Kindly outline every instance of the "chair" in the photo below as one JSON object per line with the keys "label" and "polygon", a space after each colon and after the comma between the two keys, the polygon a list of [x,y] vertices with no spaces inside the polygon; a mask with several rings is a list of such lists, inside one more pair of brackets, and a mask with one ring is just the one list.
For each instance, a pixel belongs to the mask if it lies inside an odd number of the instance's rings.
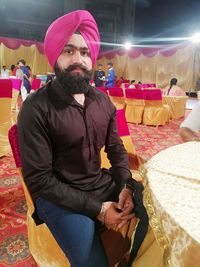
{"label": "chair", "polygon": [[162,97],[161,90],[159,89],[154,89],[150,90],[146,89],[148,90],[143,90],[143,93],[145,102],[145,106],[143,115],[143,119],[142,123],[146,125],[152,125],[154,126],[163,125],[170,120],[170,113],[169,106],[162,103]]}
{"label": "chair", "polygon": [[12,111],[18,111],[18,104],[17,102],[18,98],[22,83],[22,80],[20,79],[14,78],[10,78],[10,79],[12,82]]}
{"label": "chair", "polygon": [[116,109],[124,109],[126,104],[125,101],[123,90],[124,89],[115,87],[113,88],[109,88],[108,91],[109,96],[114,105],[115,105]]}
{"label": "chair", "polygon": [[30,252],[39,266],[42,267],[71,267],[67,259],[55,240],[45,223],[38,226],[37,227],[31,215],[35,208],[28,190],[24,181],[24,180],[21,168],[22,167],[21,163],[19,150],[18,139],[17,126],[13,125],[10,129],[8,135],[10,144],[15,161],[16,165],[18,169],[23,187],[27,205],[27,224],[28,232],[29,248]]}
{"label": "chair", "polygon": [[[27,206],[27,221],[28,233],[29,247],[30,251],[36,262],[40,267],[70,267],[70,264],[49,230],[45,224],[38,225],[37,227],[31,215],[35,208],[32,200],[23,178],[18,141],[17,125],[13,125],[10,129],[8,135],[12,151],[16,166],[18,169],[24,190]],[[110,265],[112,267],[121,260],[128,251],[129,251],[131,243],[131,238],[134,230],[137,223],[137,219],[133,218],[131,222],[123,227],[122,230],[118,231],[118,232],[111,229],[103,229],[101,236],[102,241],[109,259]],[[113,249],[112,243],[118,244],[117,251]]]}
{"label": "chair", "polygon": [[14,78],[10,78],[10,79],[12,82],[12,103],[11,107],[12,113],[12,118],[13,124],[17,122],[17,118],[19,110],[18,105],[18,101],[19,93],[21,89],[22,84],[22,80],[20,79]]}
{"label": "chair", "polygon": [[135,85],[135,89],[140,90],[142,89],[142,84],[133,84]]}
{"label": "chair", "polygon": [[33,79],[31,85],[31,92],[33,92],[39,89],[41,85],[42,80],[39,78],[35,78],[37,79]]}
{"label": "chair", "polygon": [[126,101],[126,118],[127,122],[134,123],[136,123],[137,124],[142,122],[144,107],[143,90],[131,89],[125,89]]}
{"label": "chair", "polygon": [[188,97],[189,96],[173,96],[165,95],[167,96],[163,96],[163,100],[164,104],[165,104],[169,105],[170,109],[170,119],[175,120],[185,116],[186,104]]}
{"label": "chair", "polygon": [[[125,112],[124,109],[120,109],[122,110],[117,110],[116,120],[117,122],[118,131],[119,135],[123,142],[124,146],[127,151],[129,157],[130,167],[131,170],[137,170],[141,162],[140,158],[138,158],[132,139],[130,135],[127,123],[125,116]],[[101,151],[102,167],[109,168],[111,167],[110,163],[105,152],[104,151],[104,147]],[[140,181],[140,179],[137,173],[137,177]]]}
{"label": "chair", "polygon": [[8,131],[12,124],[11,108],[12,102],[12,81],[8,79],[0,79],[0,157],[1,157],[7,154],[10,150],[10,148],[8,138]]}
{"label": "chair", "polygon": [[101,91],[106,94],[107,94],[107,90],[106,87],[96,87],[97,90]]}

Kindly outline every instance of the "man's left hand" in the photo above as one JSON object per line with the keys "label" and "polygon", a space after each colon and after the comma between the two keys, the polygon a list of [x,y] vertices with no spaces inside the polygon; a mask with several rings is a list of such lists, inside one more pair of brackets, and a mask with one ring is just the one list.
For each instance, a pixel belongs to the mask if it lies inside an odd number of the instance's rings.
{"label": "man's left hand", "polygon": [[122,189],[122,190],[119,195],[118,209],[122,210],[123,214],[126,215],[131,214],[134,207],[133,198],[133,193],[131,189],[129,189],[125,188],[127,189]]}

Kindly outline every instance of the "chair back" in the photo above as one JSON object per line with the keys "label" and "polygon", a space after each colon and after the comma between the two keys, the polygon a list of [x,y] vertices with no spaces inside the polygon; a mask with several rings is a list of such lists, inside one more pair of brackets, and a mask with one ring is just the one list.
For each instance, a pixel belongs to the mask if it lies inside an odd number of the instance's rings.
{"label": "chair back", "polygon": [[125,116],[125,112],[124,109],[119,109],[118,111],[117,109],[117,114],[116,119],[117,123],[118,131],[120,137],[127,136],[129,136],[130,135],[127,123]]}
{"label": "chair back", "polygon": [[5,123],[7,123],[11,121],[11,112],[12,94],[12,82],[8,79],[0,79],[0,134],[2,134],[1,129],[4,128],[5,128]]}
{"label": "chair back", "polygon": [[0,79],[0,98],[12,98],[12,81],[9,79]]}
{"label": "chair back", "polygon": [[34,79],[33,79],[31,86],[31,89],[34,90],[38,90],[40,88],[42,80],[38,78]]}
{"label": "chair back", "polygon": [[10,78],[10,79],[12,82],[12,88],[18,91],[20,91],[22,83],[22,80],[20,79],[14,78]]}
{"label": "chair back", "polygon": [[127,99],[144,99],[144,97],[143,90],[141,90],[133,89],[135,90],[131,89],[125,89],[125,94]]}
{"label": "chair back", "polygon": [[134,84],[136,89],[139,90],[143,89],[142,88],[142,85],[140,84]]}
{"label": "chair back", "polygon": [[107,90],[106,87],[96,87],[97,90],[101,91],[106,94],[107,94]]}
{"label": "chair back", "polygon": [[150,90],[146,89],[147,90],[143,90],[144,99],[147,100],[162,100],[162,93],[160,89],[154,89]]}
{"label": "chair back", "polygon": [[112,87],[114,88],[109,88],[108,91],[110,96],[123,97],[124,97],[123,89],[119,87]]}
{"label": "chair back", "polygon": [[22,166],[20,156],[19,146],[18,139],[18,135],[17,126],[16,124],[12,126],[9,130],[8,135],[9,141],[11,148],[12,152],[15,162],[15,164],[17,168],[21,168]]}

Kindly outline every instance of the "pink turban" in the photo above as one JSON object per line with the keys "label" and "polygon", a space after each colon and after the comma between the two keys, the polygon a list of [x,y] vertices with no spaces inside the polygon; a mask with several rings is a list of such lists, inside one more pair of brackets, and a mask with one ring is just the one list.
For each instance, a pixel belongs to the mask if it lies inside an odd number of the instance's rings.
{"label": "pink turban", "polygon": [[90,51],[92,63],[94,67],[98,55],[100,44],[100,38],[99,33],[96,22],[92,16],[88,11],[82,10],[78,10],[67,14],[59,18],[52,23],[49,27],[46,33],[44,44],[45,53],[46,53],[48,60],[53,69],[56,62],[64,47],[74,32],[79,31],[83,37]]}

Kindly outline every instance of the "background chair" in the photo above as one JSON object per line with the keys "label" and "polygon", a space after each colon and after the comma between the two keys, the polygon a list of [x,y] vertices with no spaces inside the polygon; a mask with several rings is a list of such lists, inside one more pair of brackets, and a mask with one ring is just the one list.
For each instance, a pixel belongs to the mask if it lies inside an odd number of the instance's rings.
{"label": "background chair", "polygon": [[22,80],[21,79],[11,78],[10,79],[12,82],[12,111],[18,111],[18,102],[17,104],[18,98],[22,84]]}
{"label": "background chair", "polygon": [[124,109],[126,105],[125,100],[123,89],[119,87],[115,87],[113,88],[109,88],[108,91],[109,96],[114,105],[115,105],[116,109]]}
{"label": "background chair", "polygon": [[12,102],[12,81],[8,79],[0,79],[0,157],[1,157],[7,154],[10,150],[10,148],[8,138],[8,131],[12,124],[11,108]]}
{"label": "background chair", "polygon": [[153,126],[163,125],[170,120],[170,113],[169,106],[162,103],[162,94],[160,89],[154,89],[150,90],[146,89],[148,90],[143,90],[143,94],[145,102],[145,106],[143,116],[143,124],[148,125],[155,125]]}
{"label": "background chair", "polygon": [[21,90],[22,84],[22,80],[20,79],[14,78],[10,78],[10,79],[12,82],[12,104],[11,108],[12,112],[12,120],[13,124],[17,122],[17,118],[19,110],[18,105],[18,100],[19,94]]}
{"label": "background chair", "polygon": [[126,118],[127,122],[133,123],[137,123],[137,124],[142,122],[143,115],[145,103],[144,104],[143,90],[131,89],[125,89],[126,101]]}
{"label": "background chair", "polygon": [[97,90],[101,91],[106,94],[107,94],[107,90],[106,87],[96,87]]}
{"label": "background chair", "polygon": [[[130,169],[133,170],[137,170],[141,162],[140,158],[138,158],[135,147],[132,141],[132,139],[130,135],[127,123],[125,116],[125,112],[122,108],[121,110],[117,110],[117,114],[116,116],[118,131],[119,135],[123,142],[124,146],[128,153],[130,165]],[[106,153],[103,148],[101,151],[102,167],[106,168],[110,168],[111,166]],[[134,178],[137,180],[141,180],[139,175],[135,171],[135,175]],[[136,179],[135,177],[136,175]]]}
{"label": "background chair", "polygon": [[169,106],[170,110],[170,119],[175,120],[185,116],[186,105],[187,99],[188,101],[188,96],[173,96],[165,95],[167,96],[163,96],[163,102]]}
{"label": "background chair", "polygon": [[40,78],[35,78],[37,79],[33,79],[31,85],[31,92],[33,92],[39,89],[41,85],[42,81]]}

